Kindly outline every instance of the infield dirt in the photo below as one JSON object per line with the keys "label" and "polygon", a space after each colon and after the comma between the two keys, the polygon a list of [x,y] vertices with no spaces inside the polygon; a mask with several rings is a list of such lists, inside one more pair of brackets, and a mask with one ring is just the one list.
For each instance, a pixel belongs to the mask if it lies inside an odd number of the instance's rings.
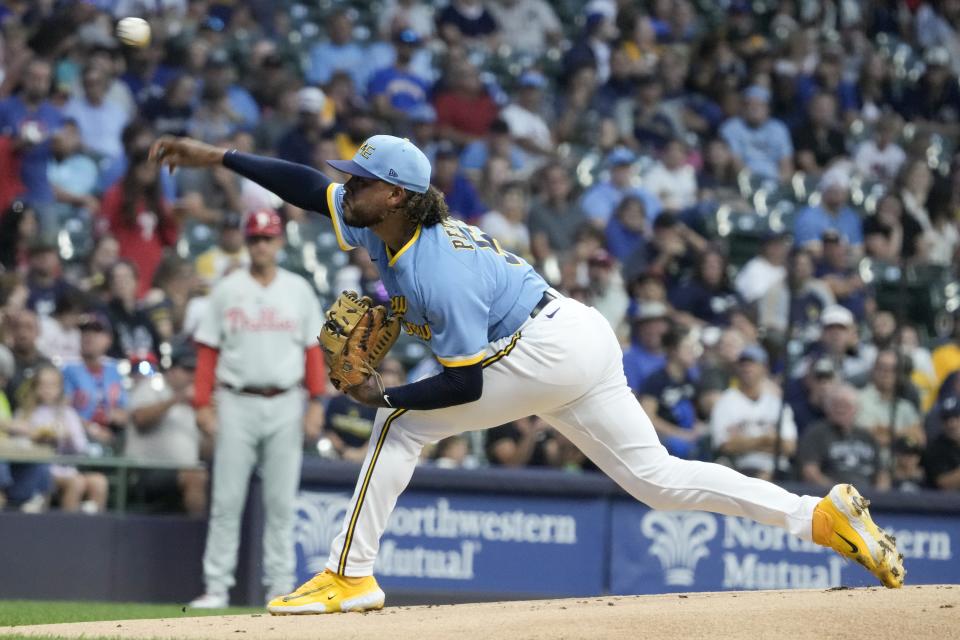
{"label": "infield dirt", "polygon": [[924,585],[889,591],[881,588],[790,591],[699,593],[652,596],[629,596],[414,607],[388,607],[378,612],[321,616],[283,616],[257,615],[99,622],[0,628],[0,633],[64,637],[169,638],[220,640],[243,638],[274,640],[387,638],[394,640],[578,639],[583,638],[612,639],[654,638],[660,640],[687,638],[733,639],[822,640],[829,638],[920,640],[941,640],[960,635],[960,585]]}

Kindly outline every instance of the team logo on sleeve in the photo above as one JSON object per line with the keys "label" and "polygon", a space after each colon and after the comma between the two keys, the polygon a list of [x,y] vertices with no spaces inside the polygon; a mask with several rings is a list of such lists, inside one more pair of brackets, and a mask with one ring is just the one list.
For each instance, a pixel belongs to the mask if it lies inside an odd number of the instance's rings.
{"label": "team logo on sleeve", "polygon": [[402,316],[406,314],[408,307],[405,296],[392,296],[390,301],[392,314]]}

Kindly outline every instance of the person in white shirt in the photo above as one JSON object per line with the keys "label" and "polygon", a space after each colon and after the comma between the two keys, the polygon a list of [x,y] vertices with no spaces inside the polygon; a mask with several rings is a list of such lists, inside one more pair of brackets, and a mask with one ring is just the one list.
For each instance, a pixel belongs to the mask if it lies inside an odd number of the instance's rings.
{"label": "person in white shirt", "polygon": [[538,71],[526,71],[520,76],[515,100],[501,111],[500,116],[508,125],[510,133],[519,145],[531,153],[549,155],[554,152],[554,142],[550,129],[542,115],[543,90],[547,85],[547,79]]}
{"label": "person in white shirt", "polygon": [[896,115],[886,115],[878,122],[874,138],[868,139],[859,145],[855,154],[854,163],[860,175],[871,180],[890,181],[896,177],[906,159],[906,153],[895,141],[899,128],[899,122]]}
{"label": "person in white shirt", "polygon": [[776,384],[769,380],[767,371],[768,357],[766,351],[758,345],[748,345],[740,354],[737,365],[738,388],[728,388],[718,399],[711,412],[710,425],[713,446],[717,454],[732,467],[744,474],[769,480],[773,477],[778,421],[780,425],[780,469],[786,468],[788,457],[795,451],[797,436],[796,428],[791,408],[783,404],[782,394]]}
{"label": "person in white shirt", "polygon": [[549,44],[558,42],[562,36],[562,26],[555,12],[546,0],[499,0],[488,5],[500,28],[503,40],[518,51],[540,57],[544,52]]}
{"label": "person in white shirt", "polygon": [[668,211],[680,211],[696,205],[698,192],[695,170],[687,161],[687,148],[684,142],[678,139],[672,139],[665,145],[660,159],[643,177],[643,183],[646,188],[660,199],[664,209]]}
{"label": "person in white shirt", "polygon": [[761,253],[748,261],[741,269],[735,278],[735,287],[742,297],[749,303],[755,302],[764,296],[773,287],[783,282],[786,277],[786,262],[790,247],[788,234],[781,232],[771,232],[764,236]]}
{"label": "person in white shirt", "polygon": [[483,215],[479,222],[479,227],[495,239],[504,250],[526,257],[530,255],[530,237],[528,228],[526,223],[529,210],[529,200],[524,183],[517,181],[504,183],[500,191],[498,209],[490,211]]}

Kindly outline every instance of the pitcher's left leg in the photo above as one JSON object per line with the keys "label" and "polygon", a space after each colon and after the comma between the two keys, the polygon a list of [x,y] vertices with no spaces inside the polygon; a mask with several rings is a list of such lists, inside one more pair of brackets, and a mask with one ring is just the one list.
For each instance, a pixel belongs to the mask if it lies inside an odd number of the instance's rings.
{"label": "pitcher's left leg", "polygon": [[633,496],[653,508],[664,510],[701,510],[742,517],[782,528],[806,540],[811,540],[813,512],[820,498],[795,495],[771,483],[744,475],[718,464],[684,460],[670,456],[661,444],[649,419],[624,382],[598,388],[573,405],[544,417],[553,424],[605,472]]}

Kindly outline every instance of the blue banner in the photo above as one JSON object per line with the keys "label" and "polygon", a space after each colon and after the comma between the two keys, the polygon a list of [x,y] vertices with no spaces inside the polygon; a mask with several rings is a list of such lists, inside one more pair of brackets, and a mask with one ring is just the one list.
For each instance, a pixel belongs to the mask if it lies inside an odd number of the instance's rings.
{"label": "blue banner", "polygon": [[[755,589],[822,588],[841,586],[878,586],[876,579],[858,564],[846,561],[831,550],[798,539],[777,528],[759,524],[745,519],[700,512],[675,512],[653,511],[638,503],[618,500],[612,504],[610,592],[617,594],[645,594]],[[953,583],[960,580],[960,565],[954,556],[960,537],[960,521],[956,518],[873,512],[874,520],[896,537],[899,549],[904,554],[908,584]]]}
{"label": "blue banner", "polygon": [[[382,587],[423,591],[455,591],[485,593],[553,595],[587,595],[603,593],[605,586],[610,501],[600,497],[583,499],[461,495],[430,492],[404,492],[388,522],[374,571]],[[302,582],[325,567],[331,541],[339,533],[351,493],[301,491],[298,498],[296,532],[297,575]]]}

